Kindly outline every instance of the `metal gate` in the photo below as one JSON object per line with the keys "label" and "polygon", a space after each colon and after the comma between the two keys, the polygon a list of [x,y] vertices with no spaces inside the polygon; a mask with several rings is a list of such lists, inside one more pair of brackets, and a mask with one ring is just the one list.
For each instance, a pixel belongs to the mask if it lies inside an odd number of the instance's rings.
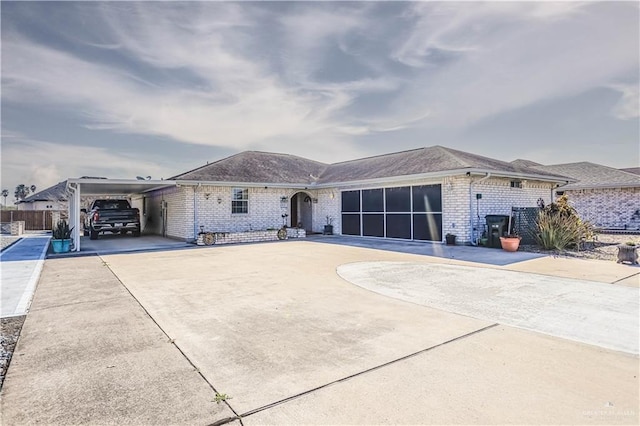
{"label": "metal gate", "polygon": [[536,244],[537,226],[537,218],[541,208],[535,207],[512,207],[512,230],[509,232],[516,233],[522,237],[521,244],[530,245]]}

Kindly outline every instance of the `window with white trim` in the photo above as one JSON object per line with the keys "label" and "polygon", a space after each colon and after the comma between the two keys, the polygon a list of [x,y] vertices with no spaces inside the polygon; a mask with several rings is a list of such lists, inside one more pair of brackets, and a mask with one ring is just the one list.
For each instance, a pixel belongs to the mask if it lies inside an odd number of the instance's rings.
{"label": "window with white trim", "polygon": [[248,214],[248,189],[244,188],[234,188],[232,191],[232,214]]}

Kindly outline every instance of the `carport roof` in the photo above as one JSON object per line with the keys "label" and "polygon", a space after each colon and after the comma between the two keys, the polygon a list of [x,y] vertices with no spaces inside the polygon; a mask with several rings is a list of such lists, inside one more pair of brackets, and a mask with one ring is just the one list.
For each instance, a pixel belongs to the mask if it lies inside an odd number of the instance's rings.
{"label": "carport roof", "polygon": [[176,182],[169,180],[146,180],[124,179],[104,179],[70,178],[67,182],[67,187],[72,184],[79,185],[80,189],[82,195],[90,195],[133,194],[142,193],[169,187],[176,186]]}

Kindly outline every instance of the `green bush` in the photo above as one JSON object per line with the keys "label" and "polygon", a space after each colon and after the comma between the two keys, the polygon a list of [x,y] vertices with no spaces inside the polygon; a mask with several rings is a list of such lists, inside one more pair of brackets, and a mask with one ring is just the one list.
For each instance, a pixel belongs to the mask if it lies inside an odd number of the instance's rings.
{"label": "green bush", "polygon": [[567,248],[579,247],[581,242],[594,236],[593,228],[589,222],[582,222],[574,208],[569,204],[567,196],[563,195],[555,202],[550,204],[542,209],[538,215],[537,224],[537,241],[544,249],[551,250],[553,249],[560,250]]}

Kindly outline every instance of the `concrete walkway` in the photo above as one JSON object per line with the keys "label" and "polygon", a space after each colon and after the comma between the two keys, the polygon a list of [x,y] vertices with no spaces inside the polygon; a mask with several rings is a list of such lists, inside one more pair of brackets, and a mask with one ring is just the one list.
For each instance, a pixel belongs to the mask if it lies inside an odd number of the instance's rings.
{"label": "concrete walkway", "polygon": [[383,295],[447,311],[589,344],[633,354],[639,354],[640,291],[636,288],[617,286],[591,281],[553,277],[535,274],[474,267],[398,262],[363,262],[340,265],[337,270],[340,276],[351,283]]}
{"label": "concrete walkway", "polygon": [[45,265],[32,308],[27,317],[2,389],[1,424],[12,425],[33,424],[156,425],[183,424],[206,425],[235,415],[224,403],[216,404],[214,391],[162,330],[158,327],[98,256],[47,260]]}
{"label": "concrete walkway", "polygon": [[451,246],[436,243],[413,241],[389,240],[378,238],[374,238],[343,236],[327,236],[311,235],[306,239],[309,241],[379,250],[436,257],[446,259],[479,263],[490,265],[501,266],[547,257],[543,254],[526,252],[507,252],[501,249],[467,246],[463,245]]}
{"label": "concrete walkway", "polygon": [[27,313],[44,261],[50,238],[49,236],[27,234],[20,240],[0,253],[0,277],[1,287],[0,306],[1,318],[22,315]]}

